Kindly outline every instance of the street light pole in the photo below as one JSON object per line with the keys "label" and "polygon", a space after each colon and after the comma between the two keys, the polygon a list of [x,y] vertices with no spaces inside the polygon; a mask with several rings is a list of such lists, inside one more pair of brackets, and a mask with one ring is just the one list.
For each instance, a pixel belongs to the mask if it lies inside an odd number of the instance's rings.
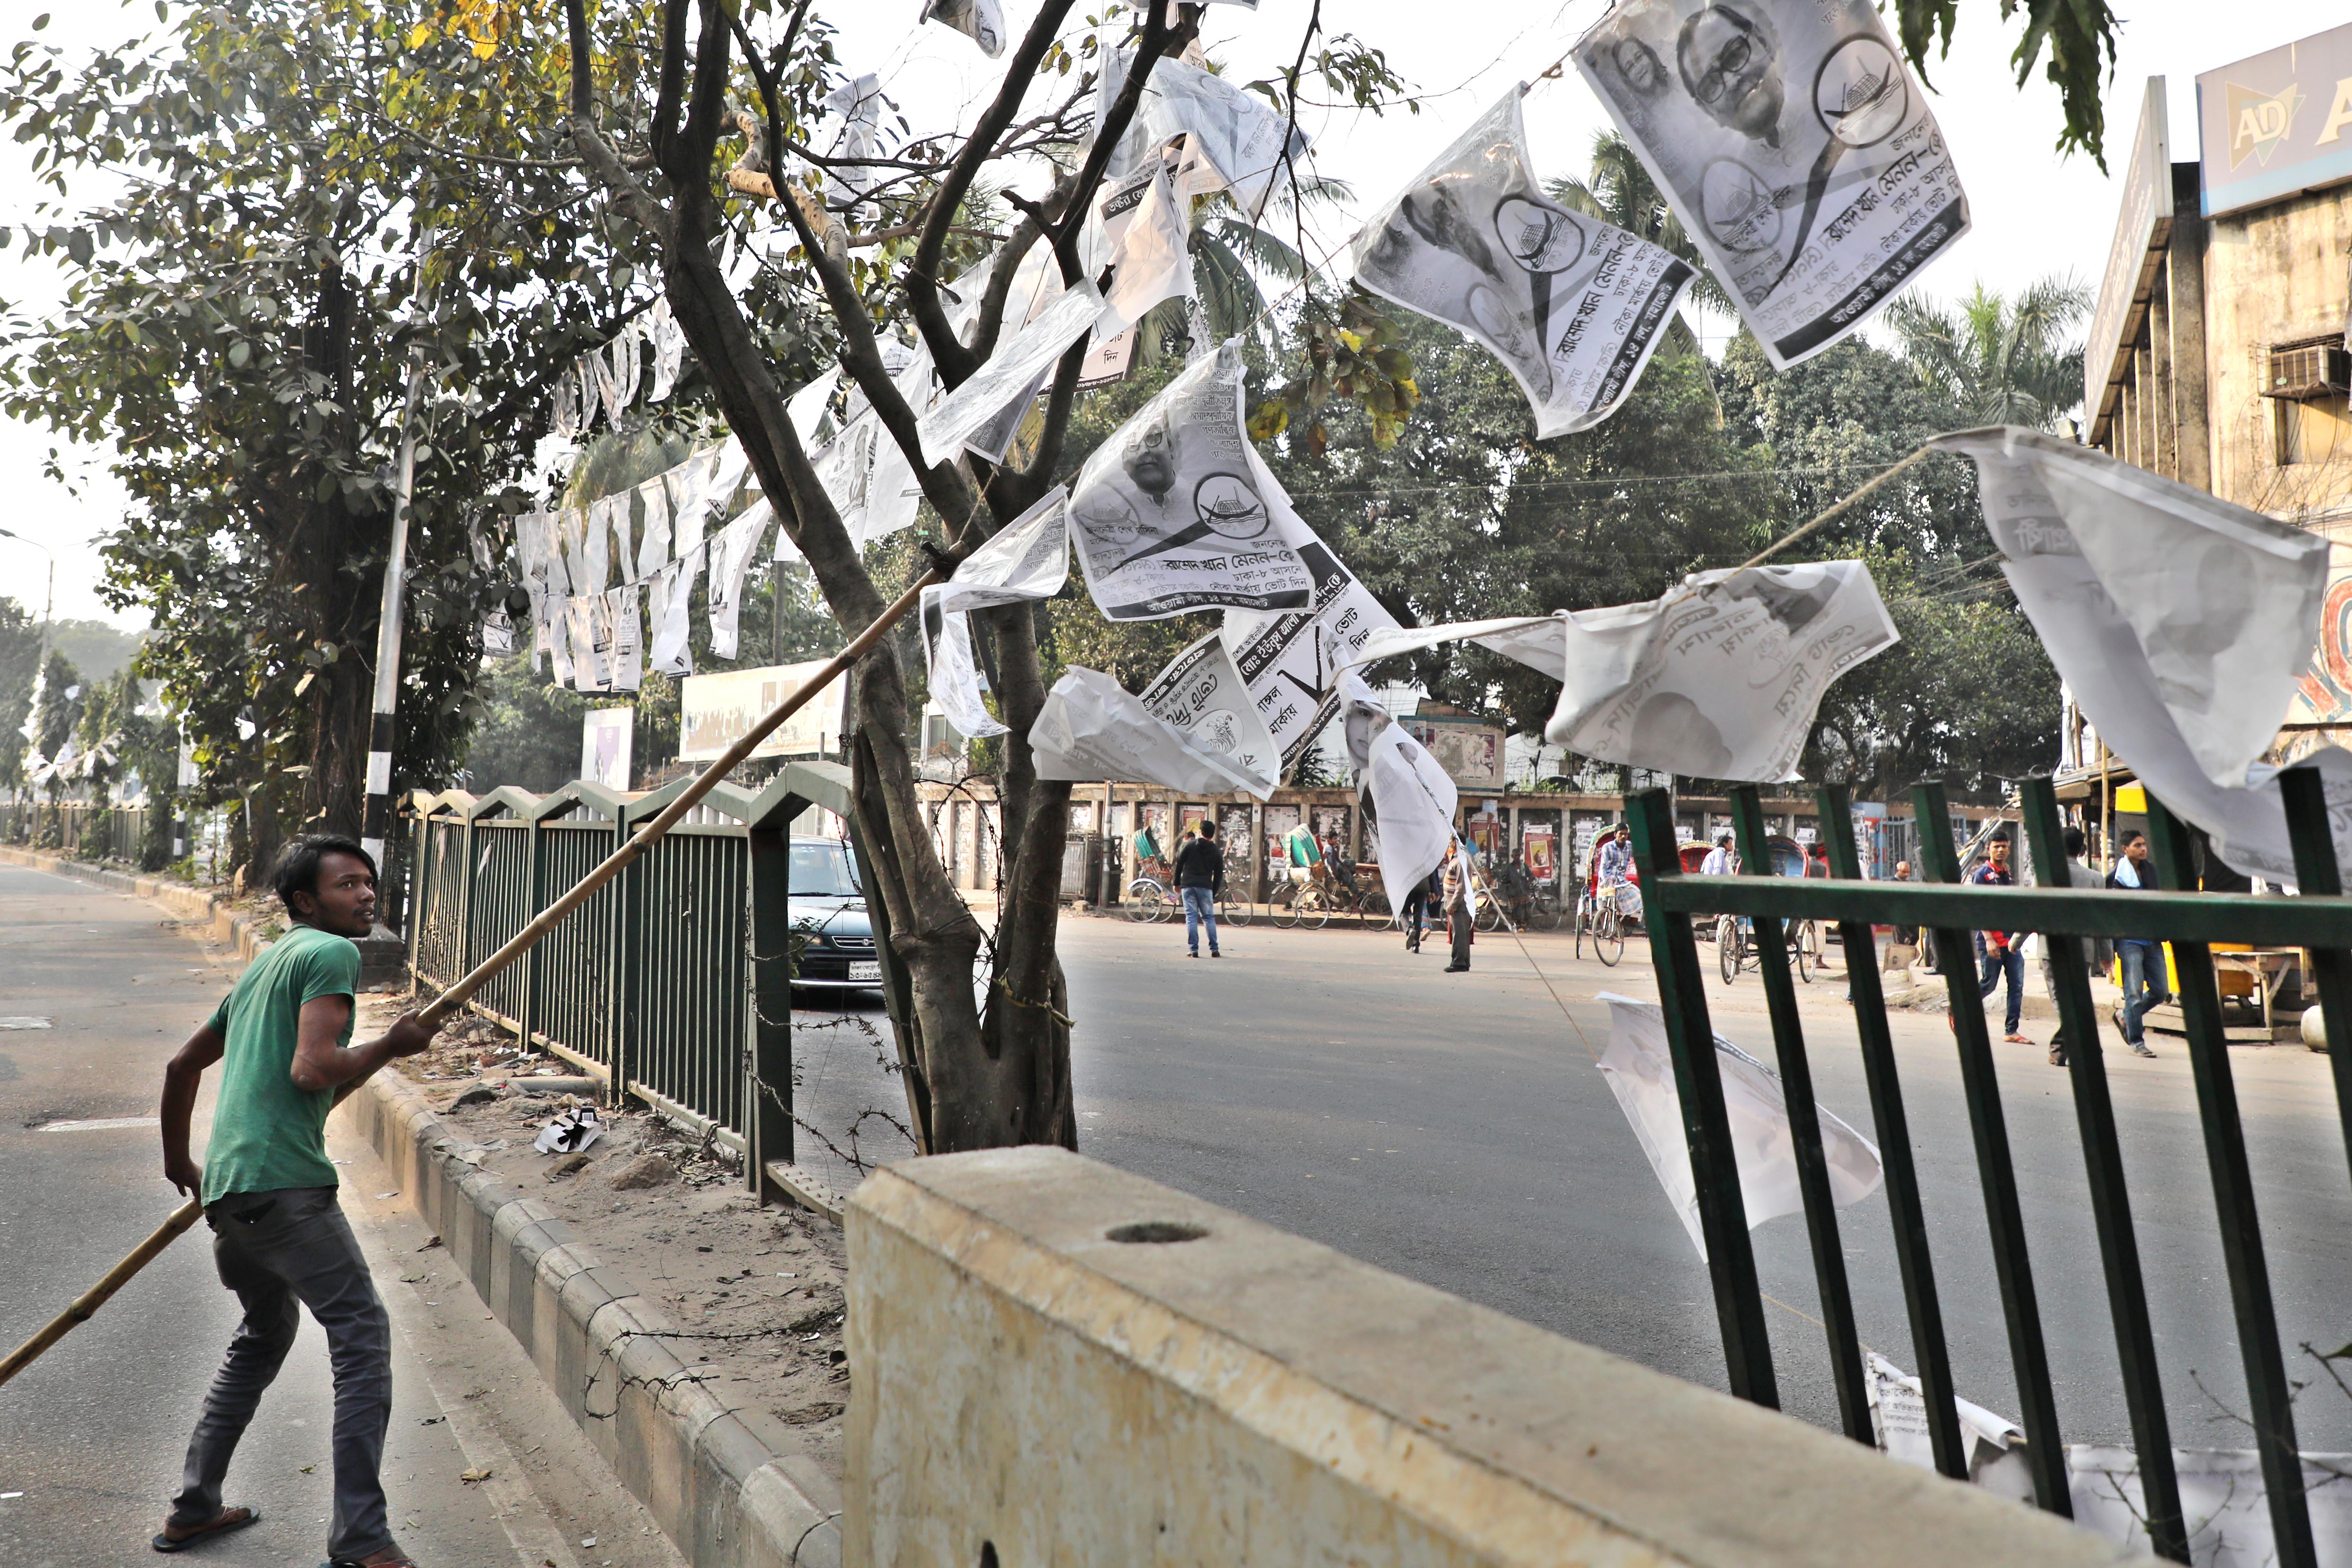
{"label": "street light pole", "polygon": [[405,558],[414,481],[416,412],[426,376],[421,364],[411,374],[404,414],[402,441],[395,479],[394,516],[383,584],[362,843],[381,871],[391,817],[391,770],[402,653]]}

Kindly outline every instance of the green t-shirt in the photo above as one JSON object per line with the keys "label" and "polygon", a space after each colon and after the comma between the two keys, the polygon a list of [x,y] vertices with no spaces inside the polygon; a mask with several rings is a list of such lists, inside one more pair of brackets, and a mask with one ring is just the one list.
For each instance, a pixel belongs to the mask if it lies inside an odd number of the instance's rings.
{"label": "green t-shirt", "polygon": [[[334,1102],[334,1089],[302,1090],[291,1079],[301,1007],[316,996],[354,996],[362,962],[355,944],[344,938],[298,923],[251,965],[208,1021],[226,1039],[223,1072],[204,1164],[204,1199],[208,1205],[229,1194],[339,1185],[335,1168],[323,1151],[323,1124]],[[353,1029],[348,1018],[338,1043],[348,1046]]]}
{"label": "green t-shirt", "polygon": [[1320,863],[1322,857],[1319,846],[1310,830],[1303,825],[1292,829],[1286,837],[1290,862],[1295,866],[1308,867]]}

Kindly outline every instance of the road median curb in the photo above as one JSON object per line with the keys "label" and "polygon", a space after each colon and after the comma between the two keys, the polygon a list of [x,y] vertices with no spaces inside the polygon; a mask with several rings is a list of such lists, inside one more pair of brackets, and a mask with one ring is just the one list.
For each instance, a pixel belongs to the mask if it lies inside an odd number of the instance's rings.
{"label": "road median curb", "polygon": [[114,892],[163,905],[184,921],[209,925],[212,940],[235,950],[240,958],[249,963],[273,940],[263,933],[268,918],[236,910],[205,890],[163,879],[143,876],[18,847],[0,845],[0,864],[16,865],[79,880]]}
{"label": "road median curb", "polygon": [[444,1241],[453,1260],[490,1311],[508,1328],[588,1438],[696,1568],[832,1568],[840,1562],[839,1489],[781,1423],[761,1410],[730,1408],[667,1341],[676,1327],[626,1278],[599,1259],[572,1225],[458,1156],[472,1146],[430,1110],[413,1088],[391,1074],[378,1074],[342,1107]]}

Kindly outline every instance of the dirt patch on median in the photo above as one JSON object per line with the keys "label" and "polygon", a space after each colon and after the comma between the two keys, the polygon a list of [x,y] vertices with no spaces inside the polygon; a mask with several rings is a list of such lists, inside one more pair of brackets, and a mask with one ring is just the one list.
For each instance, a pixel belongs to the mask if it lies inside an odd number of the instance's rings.
{"label": "dirt patch on median", "polygon": [[[763,1410],[804,1434],[817,1460],[837,1479],[843,1474],[842,1422],[850,1386],[842,1340],[845,1256],[839,1230],[823,1216],[788,1206],[759,1207],[731,1160],[647,1111],[605,1114],[601,1136],[580,1154],[539,1153],[532,1141],[566,1101],[509,1087],[541,1066],[563,1067],[545,1058],[509,1059],[487,1071],[478,1062],[481,1052],[512,1037],[458,1026],[436,1050],[399,1065],[455,1136],[473,1145],[463,1157],[564,1217],[598,1258],[622,1272],[679,1331],[664,1342],[730,1407]],[[361,1037],[388,1023],[400,1008],[393,998],[362,997]],[[451,1270],[446,1256],[418,1258],[412,1272]],[[656,1176],[651,1184],[614,1186],[614,1176],[635,1164],[634,1177]]]}

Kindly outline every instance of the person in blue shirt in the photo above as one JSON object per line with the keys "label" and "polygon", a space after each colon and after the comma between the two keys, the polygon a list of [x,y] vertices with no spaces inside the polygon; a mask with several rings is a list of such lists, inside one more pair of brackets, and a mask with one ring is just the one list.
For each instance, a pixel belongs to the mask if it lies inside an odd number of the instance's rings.
{"label": "person in blue shirt", "polygon": [[[2116,943],[2121,963],[2125,1004],[2111,1016],[2135,1056],[2153,1058],[2156,1055],[2144,1042],[2144,1021],[2147,1011],[2170,1000],[2165,951],[2161,942],[2125,937]],[[2148,843],[2144,834],[2136,831],[2126,834],[2122,853],[2107,877],[2107,887],[2124,890],[2153,890],[2157,881],[2148,860]]]}

